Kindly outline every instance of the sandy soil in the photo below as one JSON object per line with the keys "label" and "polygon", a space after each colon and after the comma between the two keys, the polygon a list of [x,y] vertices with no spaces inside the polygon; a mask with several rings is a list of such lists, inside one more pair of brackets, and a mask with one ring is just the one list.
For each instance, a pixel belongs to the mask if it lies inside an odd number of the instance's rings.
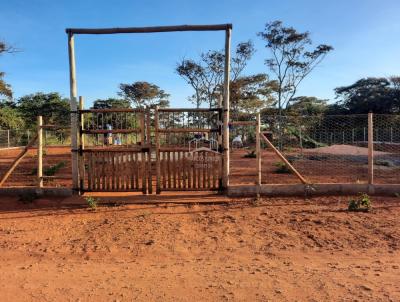
{"label": "sandy soil", "polygon": [[[370,213],[349,213],[345,210],[349,197],[318,198],[310,200],[298,199],[266,199],[255,203],[248,200],[230,200],[226,197],[194,195],[190,198],[167,196],[152,197],[134,196],[130,198],[102,198],[109,203],[92,212],[81,206],[82,200],[71,198],[63,200],[40,199],[26,205],[12,197],[0,197],[0,289],[2,301],[260,301],[400,301],[400,227],[398,219],[400,213],[399,198],[374,198],[374,210]],[[148,204],[123,204],[127,201],[147,201]],[[190,204],[175,204],[176,200],[193,202]],[[151,204],[151,200],[162,203]]]}

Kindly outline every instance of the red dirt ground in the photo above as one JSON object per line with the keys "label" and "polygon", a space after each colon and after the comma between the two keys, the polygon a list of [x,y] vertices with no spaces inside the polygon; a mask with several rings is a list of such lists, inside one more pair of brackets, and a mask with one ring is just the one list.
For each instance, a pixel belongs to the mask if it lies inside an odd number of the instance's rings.
{"label": "red dirt ground", "polygon": [[[175,195],[118,197],[103,197],[104,204],[94,211],[84,208],[84,200],[74,197],[63,199],[42,199],[26,204],[14,197],[0,197],[0,287],[1,301],[244,301],[400,301],[400,207],[398,198],[373,198],[374,208],[370,213],[350,213],[345,210],[349,197],[316,198],[311,200],[282,198],[264,199],[256,203],[245,199],[233,200],[217,195],[203,196],[199,193],[192,196]],[[147,202],[147,204],[124,204],[128,202]],[[175,201],[192,203],[179,204]]]}

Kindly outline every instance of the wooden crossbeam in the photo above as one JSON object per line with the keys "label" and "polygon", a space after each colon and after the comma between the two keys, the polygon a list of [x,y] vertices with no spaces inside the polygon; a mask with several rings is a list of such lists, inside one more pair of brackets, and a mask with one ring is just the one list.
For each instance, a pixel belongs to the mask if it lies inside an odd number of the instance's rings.
{"label": "wooden crossbeam", "polygon": [[65,32],[71,35],[76,34],[113,34],[136,33],[147,33],[168,32],[191,31],[218,31],[232,29],[232,24],[218,24],[214,25],[187,25],[165,26],[139,27],[135,27],[119,28],[121,27],[113,28],[67,28]]}

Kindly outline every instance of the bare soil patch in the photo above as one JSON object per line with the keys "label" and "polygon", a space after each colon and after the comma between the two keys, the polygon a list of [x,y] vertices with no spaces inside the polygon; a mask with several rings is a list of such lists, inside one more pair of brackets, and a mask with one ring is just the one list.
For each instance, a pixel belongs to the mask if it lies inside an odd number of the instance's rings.
{"label": "bare soil patch", "polygon": [[[350,213],[346,211],[348,197],[334,197],[309,199],[265,199],[255,203],[248,199],[232,200],[225,197],[193,195],[189,200],[182,196],[163,196],[151,198],[159,204],[124,204],[130,201],[146,201],[146,197],[114,198],[103,197],[104,204],[94,212],[85,208],[82,199],[40,199],[26,205],[14,197],[0,197],[0,290],[3,301],[254,301],[400,301],[400,225],[398,221],[400,207],[398,198],[374,198],[374,209],[369,213]],[[182,201],[190,201],[190,204],[176,204]]]}

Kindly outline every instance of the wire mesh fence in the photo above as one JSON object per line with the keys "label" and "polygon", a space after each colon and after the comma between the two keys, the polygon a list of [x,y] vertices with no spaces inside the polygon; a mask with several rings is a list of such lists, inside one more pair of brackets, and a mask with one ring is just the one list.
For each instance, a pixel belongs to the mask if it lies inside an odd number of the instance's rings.
{"label": "wire mesh fence", "polygon": [[[271,133],[272,143],[279,148],[289,161],[309,182],[316,183],[363,183],[367,182],[368,162],[368,150],[367,145],[368,131],[368,115],[336,115],[334,116],[264,116],[263,121],[267,130]],[[290,172],[284,164],[278,161],[275,165],[273,172],[280,174],[289,174]],[[276,176],[271,179],[265,179],[266,184],[277,180]],[[281,181],[286,181],[284,176]]]}
{"label": "wire mesh fence", "polygon": [[[36,131],[28,129],[26,130],[6,129],[0,129],[0,148],[6,148],[19,147],[26,146],[31,139],[36,135]],[[44,144],[52,146],[52,145],[57,146],[57,145],[64,146],[70,145],[70,129],[44,129],[43,132],[43,136]]]}
{"label": "wire mesh fence", "polygon": [[377,183],[400,183],[400,115],[382,115],[374,114],[373,119],[374,131],[373,135],[374,147],[374,181]]}
{"label": "wire mesh fence", "polygon": [[[261,130],[297,170],[311,183],[368,183],[368,114],[360,115],[343,115],[287,116],[276,116],[262,115]],[[376,183],[400,183],[400,115],[374,115],[373,121],[374,171]],[[254,183],[256,178],[255,143],[255,126],[233,126],[230,132],[231,142],[231,183]],[[269,148],[262,144],[262,182],[266,184],[277,184],[298,183],[299,181],[277,155]]]}

